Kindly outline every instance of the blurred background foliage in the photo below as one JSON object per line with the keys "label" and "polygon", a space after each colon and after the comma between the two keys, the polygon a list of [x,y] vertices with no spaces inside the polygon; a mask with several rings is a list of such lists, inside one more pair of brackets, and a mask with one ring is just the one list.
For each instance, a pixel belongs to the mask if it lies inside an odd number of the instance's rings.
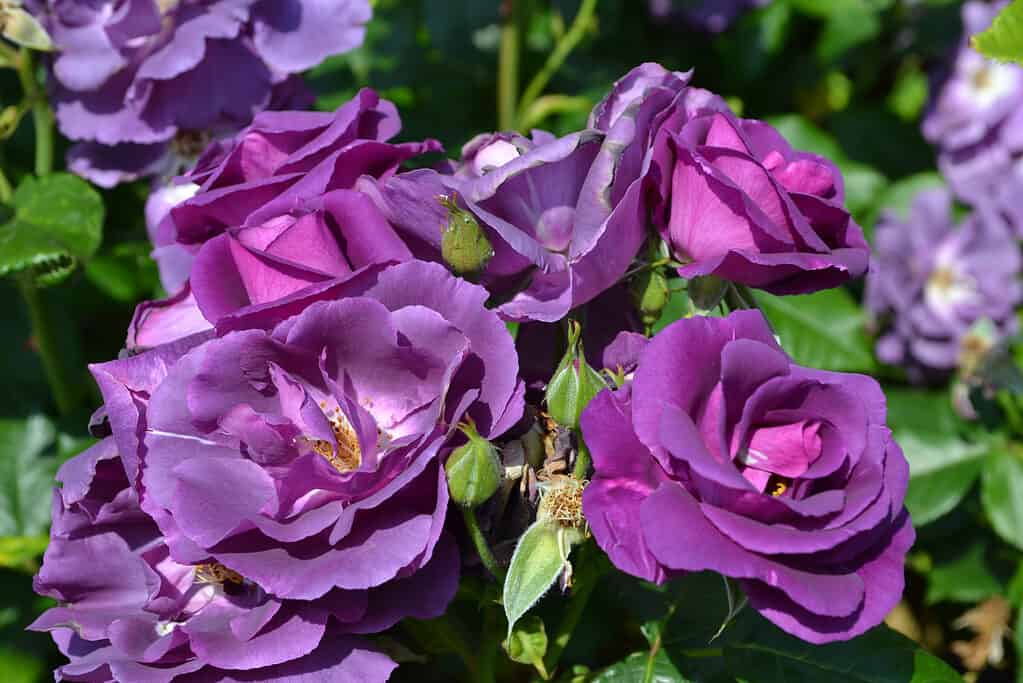
{"label": "blurred background foliage", "polygon": [[[516,128],[544,128],[560,134],[584,127],[589,110],[619,76],[640,62],[656,61],[674,70],[695,69],[694,84],[721,93],[742,116],[770,120],[797,147],[833,158],[845,175],[848,205],[868,235],[881,208],[903,210],[917,190],[940,183],[933,151],[920,134],[920,119],[928,101],[929,75],[942,66],[961,40],[960,3],[954,0],[779,0],[745,14],[718,36],[654,20],[641,0],[598,0],[593,19],[578,28],[580,41],[532,104],[513,114]],[[890,623],[932,650],[979,681],[1015,681],[1018,656],[1007,641],[1005,657],[986,668],[991,649],[1005,637],[1023,648],[1023,626],[1012,617],[1023,600],[1023,452],[1009,440],[1023,423],[1006,425],[1004,405],[991,424],[967,424],[952,411],[948,389],[909,389],[897,372],[876,364],[859,302],[863,284],[804,297],[757,297],[789,351],[802,363],[826,369],[871,373],[886,379],[892,426],[913,467],[908,503],[920,535],[909,562],[907,598]],[[147,243],[142,209],[149,187],[142,182],[103,192],[102,246],[61,285],[39,290],[51,314],[61,356],[80,392],[71,410],[61,410],[51,399],[26,310],[12,280],[0,280],[0,378],[0,670],[4,683],[48,680],[58,657],[47,636],[23,631],[47,603],[31,594],[31,579],[45,545],[53,474],[58,464],[91,443],[85,425],[99,401],[85,364],[117,356],[136,301],[162,295]],[[453,157],[473,135],[499,127],[498,65],[505,6],[497,0],[377,0],[366,44],[353,53],[329,59],[306,75],[322,110],[332,110],[366,85],[395,102],[403,115],[403,139],[438,138]],[[523,31],[518,80],[521,91],[571,29],[581,0],[518,0],[515,9]],[[0,145],[0,166],[14,187],[32,169],[32,123],[24,123]],[[622,607],[611,584],[604,600],[592,601],[584,624],[618,623]],[[14,72],[0,69],[0,108],[15,104],[21,95]],[[610,646],[596,634],[583,640],[592,647]],[[398,675],[416,680],[415,666]],[[666,318],[679,315],[680,306],[669,306]],[[430,665],[444,671],[443,657]]]}

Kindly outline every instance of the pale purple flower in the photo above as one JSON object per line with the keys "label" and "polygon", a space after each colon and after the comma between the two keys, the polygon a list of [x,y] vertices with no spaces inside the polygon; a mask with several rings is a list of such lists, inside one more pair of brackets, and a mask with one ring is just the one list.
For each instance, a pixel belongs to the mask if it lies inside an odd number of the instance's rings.
{"label": "pale purple flower", "polygon": [[652,16],[660,21],[682,21],[697,30],[718,33],[727,29],[738,16],[751,8],[767,5],[771,0],[649,0],[649,10]]}
{"label": "pale purple flower", "polygon": [[[212,143],[180,185],[170,185],[153,193],[146,216],[165,286],[175,295],[167,301],[143,304],[129,333],[129,348],[155,345],[189,334],[242,307],[264,305],[310,287],[353,274],[369,266],[412,259],[413,254],[368,196],[354,189],[361,177],[389,179],[407,158],[440,148],[436,141],[394,144],[386,142],[400,130],[401,123],[394,105],[366,89],[335,112],[265,112],[237,136]],[[186,277],[188,294],[180,294]]]}
{"label": "pale purple flower", "polygon": [[926,138],[937,147],[939,167],[955,193],[968,202],[988,201],[991,195],[999,193],[1005,184],[1023,182],[1023,170],[1020,160],[1023,148],[1023,66],[986,59],[969,45],[969,38],[987,28],[1005,3],[969,1],[962,8],[964,35],[950,68],[936,83],[935,94],[923,122],[922,130]]}
{"label": "pale purple flower", "polygon": [[[437,554],[446,551],[443,530],[449,499],[442,461],[458,436],[457,424],[471,418],[483,436],[498,437],[520,418],[523,406],[513,340],[497,314],[484,308],[486,291],[452,276],[437,264],[410,262],[335,280],[271,304],[247,307],[222,317],[212,330],[120,360],[92,366],[129,479],[139,484],[141,508],[157,522],[175,559],[186,562],[219,561],[281,599],[318,600],[339,590],[418,591],[414,605],[446,604],[458,576],[451,571],[439,577],[428,570]],[[376,621],[389,625],[402,615],[395,609]]]}
{"label": "pale purple flower", "polygon": [[754,609],[790,633],[814,644],[849,639],[879,624],[902,596],[904,557],[915,536],[903,504],[909,467],[886,425],[886,401],[878,383],[867,376],[820,371],[795,365],[779,346],[761,313],[743,310],[724,318],[697,317],[678,321],[657,334],[640,353],[634,379],[616,391],[605,390],[591,402],[581,417],[582,433],[593,457],[594,475],[584,494],[584,512],[596,540],[620,570],[657,583],[684,572],[710,570],[738,580]]}
{"label": "pale purple flower", "polygon": [[[37,592],[57,600],[58,605],[42,614],[30,628],[49,631],[69,662],[56,670],[57,680],[100,682],[133,681],[186,683],[283,680],[298,681],[335,680],[386,681],[397,664],[353,634],[376,630],[397,610],[438,614],[455,589],[452,582],[434,582],[447,594],[430,598],[431,607],[421,611],[392,588],[330,592],[317,601],[281,600],[250,579],[210,559],[183,562],[174,555],[155,522],[140,509],[136,491],[131,487],[113,439],[109,437],[66,463],[57,475],[64,487],[55,491],[51,540],[34,584]],[[457,558],[448,539],[446,554],[439,553],[426,574],[457,573]],[[425,585],[414,576],[397,582],[413,584],[404,589],[421,590]]]}
{"label": "pale purple flower", "polygon": [[1015,309],[1023,294],[1020,283],[1021,259],[1017,242],[1000,214],[983,205],[957,225],[952,218],[952,199],[946,190],[934,189],[917,194],[905,221],[893,213],[883,214],[875,229],[875,250],[867,285],[865,301],[881,333],[876,350],[882,362],[906,367],[913,379],[919,381],[946,374],[958,365],[965,333],[978,321],[989,320],[1003,337],[1016,329]]}
{"label": "pale purple flower", "polygon": [[362,43],[371,11],[368,0],[34,0],[28,6],[48,30],[57,51],[52,63],[51,97],[61,132],[78,143],[69,152],[69,167],[103,185],[167,171],[174,163],[174,142],[198,133],[218,134],[247,125],[258,111],[295,104],[295,96],[308,101],[291,75],[312,67],[327,57],[354,49]]}

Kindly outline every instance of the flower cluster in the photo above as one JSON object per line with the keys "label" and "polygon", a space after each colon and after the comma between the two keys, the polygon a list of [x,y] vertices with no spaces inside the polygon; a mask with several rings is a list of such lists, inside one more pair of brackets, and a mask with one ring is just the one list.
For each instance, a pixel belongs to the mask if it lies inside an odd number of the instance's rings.
{"label": "flower cluster", "polygon": [[[902,367],[912,382],[923,383],[947,379],[955,369],[966,370],[997,343],[1017,331],[1014,310],[1023,296],[1020,285],[1021,261],[1016,241],[1023,232],[1023,207],[1018,199],[1023,180],[1020,165],[1023,154],[1023,123],[1019,106],[1023,101],[1023,66],[989,60],[969,46],[969,37],[986,29],[1005,3],[971,1],[962,6],[964,38],[949,68],[936,79],[937,90],[923,123],[923,134],[937,149],[939,167],[949,188],[925,190],[915,196],[906,219],[886,211],[878,221],[865,302],[878,336],[876,354],[882,362]],[[969,215],[956,226],[953,203],[956,198],[971,206]]]}
{"label": "flower cluster", "polygon": [[204,135],[230,133],[250,122],[256,113],[268,108],[285,109],[312,102],[296,74],[335,54],[346,52],[361,45],[371,13],[368,0],[333,0],[321,3],[302,0],[147,0],[86,2],[82,0],[31,0],[25,3],[51,35],[57,53],[52,63],[51,96],[60,130],[76,143],[69,152],[69,168],[106,187],[125,180],[174,171],[180,158],[193,159]]}
{"label": "flower cluster", "polygon": [[[691,75],[645,63],[624,76],[592,111],[587,129],[566,135],[490,133],[471,140],[458,160],[405,171],[402,162],[440,147],[435,141],[392,143],[401,126],[394,106],[366,89],[334,113],[264,112],[235,137],[210,144],[189,174],[151,198],[148,218],[169,299],[139,305],[121,359],[90,366],[105,401],[98,422],[111,436],[65,466],[55,501],[53,538],[37,589],[61,602],[35,625],[51,631],[71,661],[60,674],[71,680],[269,680],[313,672],[322,680],[385,680],[394,664],[356,636],[384,631],[404,617],[429,618],[445,612],[461,573],[455,538],[464,534],[448,514],[452,470],[473,489],[453,496],[457,503],[477,505],[493,494],[503,473],[541,465],[500,466],[491,443],[532,433],[539,404],[526,411],[526,386],[547,390],[553,441],[579,428],[594,456],[589,487],[547,462],[545,504],[561,500],[551,481],[571,482],[573,540],[584,534],[578,499],[595,539],[621,570],[657,582],[692,570],[713,569],[740,580],[754,607],[783,628],[813,643],[849,638],[877,624],[901,594],[903,557],[913,538],[903,500],[907,466],[885,425],[884,398],[872,379],[797,367],[779,347],[762,316],[754,312],[679,321],[649,340],[639,332],[629,295],[637,273],[661,277],[670,260],[679,275],[788,295],[834,287],[864,273],[870,256],[864,237],[844,206],[841,174],[826,158],[795,150],[766,123],[739,118],[718,95],[690,86]],[[584,304],[593,310],[584,327],[572,324],[569,347],[554,379],[530,349],[558,344],[550,326]],[[613,390],[583,359],[582,339],[620,380]],[[512,338],[507,322],[527,322]],[[571,405],[552,405],[559,391]]]}
{"label": "flower cluster", "polygon": [[[1023,153],[1023,117],[1020,106],[1023,101],[1023,66],[986,59],[969,45],[969,38],[989,27],[994,18],[1007,2],[990,3],[972,0],[963,4],[962,13],[964,37],[951,65],[938,75],[936,92],[923,123],[923,135],[937,147],[939,168],[958,197],[970,203],[988,202],[997,197],[1018,220],[1018,188],[1023,181],[1019,163]],[[1023,231],[1023,224],[1017,224],[1016,231]]]}
{"label": "flower cluster", "polygon": [[947,191],[936,189],[917,194],[905,221],[893,213],[884,214],[875,229],[875,258],[864,301],[883,332],[877,343],[877,355],[883,362],[905,367],[913,379],[920,381],[943,375],[959,366],[964,355],[969,353],[969,331],[983,319],[993,324],[1000,337],[1016,331],[1015,308],[1023,298],[1023,288],[1019,280],[1023,264],[1012,232],[996,211],[981,206],[957,226],[953,223],[951,198]]}

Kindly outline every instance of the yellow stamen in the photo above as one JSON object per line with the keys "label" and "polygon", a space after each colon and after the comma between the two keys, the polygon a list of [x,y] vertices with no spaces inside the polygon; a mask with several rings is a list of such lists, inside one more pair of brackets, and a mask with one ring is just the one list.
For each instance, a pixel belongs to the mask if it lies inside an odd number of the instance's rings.
{"label": "yellow stamen", "polygon": [[[314,451],[325,458],[339,473],[346,473],[357,469],[361,464],[361,449],[358,438],[353,426],[341,410],[329,410],[324,412],[331,425],[332,432],[337,445],[325,440],[317,439],[310,439],[309,444]],[[321,403],[321,408],[326,408],[326,403]]]}
{"label": "yellow stamen", "polygon": [[216,584],[221,585],[227,582],[241,585],[245,581],[241,575],[219,563],[207,563],[196,565],[194,569],[194,582],[201,584]]}

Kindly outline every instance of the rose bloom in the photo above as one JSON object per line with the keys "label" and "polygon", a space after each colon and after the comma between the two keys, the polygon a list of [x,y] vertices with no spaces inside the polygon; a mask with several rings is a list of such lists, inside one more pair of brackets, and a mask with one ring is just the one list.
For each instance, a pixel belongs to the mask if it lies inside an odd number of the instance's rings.
{"label": "rose bloom", "polygon": [[678,272],[684,277],[711,275],[778,294],[799,294],[834,287],[866,272],[870,251],[861,231],[843,205],[843,185],[840,173],[830,161],[813,154],[793,150],[780,134],[764,122],[738,118],[726,110],[694,116],[687,121],[671,119],[660,129],[654,149],[654,164],[660,169],[659,200],[652,207],[655,222],[676,256],[684,265]]}
{"label": "rose bloom", "polygon": [[[419,246],[417,257],[440,260],[442,234],[450,218],[436,198],[442,195],[453,197],[479,222],[494,249],[479,279],[502,302],[498,309],[506,319],[525,322],[552,322],[562,319],[570,309],[586,304],[614,286],[625,275],[647,236],[647,223],[642,213],[649,169],[646,159],[658,111],[680,90],[687,92],[695,107],[714,96],[686,87],[689,75],[668,72],[656,65],[643,65],[638,84],[627,78],[594,111],[587,129],[558,138],[542,131],[533,131],[531,139],[511,133],[486,134],[473,139],[463,150],[462,159],[441,169],[409,172],[359,189],[373,195],[388,220]],[[650,91],[646,102],[637,96],[644,91]]]}
{"label": "rose bloom", "polygon": [[265,112],[236,137],[210,145],[188,177],[178,199],[161,194],[150,203],[150,229],[165,281],[181,283],[186,275],[189,279],[169,300],[141,305],[129,333],[128,348],[150,347],[205,329],[229,312],[248,306],[266,304],[317,284],[349,276],[367,266],[409,260],[414,255],[367,196],[353,188],[361,177],[389,178],[403,161],[421,153],[440,149],[436,141],[394,144],[386,142],[400,131],[401,123],[394,105],[366,89],[333,113],[305,112]]}
{"label": "rose bloom", "polygon": [[659,583],[682,572],[712,570],[738,580],[755,609],[785,630],[814,644],[848,639],[880,623],[902,595],[904,557],[915,536],[903,503],[909,467],[885,423],[885,398],[877,382],[866,376],[813,370],[795,365],[778,345],[761,313],[749,310],[721,318],[695,318],[678,321],[655,336],[641,352],[633,380],[617,391],[604,390],[581,415],[582,434],[593,455],[595,474],[584,495],[584,511],[595,538],[620,570]]}
{"label": "rose bloom", "polygon": [[990,322],[998,338],[1010,337],[1018,327],[1015,310],[1023,295],[1020,281],[1021,259],[1015,235],[991,203],[978,206],[973,213],[957,224],[953,219],[952,197],[944,188],[922,191],[914,199],[905,220],[892,212],[883,213],[875,229],[875,250],[864,299],[878,329],[877,355],[883,362],[904,367],[914,382],[945,379],[970,352],[970,330],[981,320]]}
{"label": "rose bloom", "polygon": [[[1020,159],[1023,154],[1023,66],[1011,63],[1003,63],[988,59],[972,48],[969,42],[970,37],[987,29],[1007,2],[970,2],[963,3],[961,10],[964,34],[953,61],[935,77],[932,89],[933,97],[922,123],[922,133],[938,150],[938,166],[957,196],[968,202],[987,202],[992,194],[1007,193],[1011,204],[1018,205],[1019,186],[1023,181]],[[1023,223],[1016,229],[1023,232]]]}
{"label": "rose bloom", "polygon": [[[353,634],[385,627],[402,613],[436,616],[443,612],[456,587],[458,558],[450,538],[436,555],[428,569],[383,589],[332,591],[318,601],[281,600],[253,581],[214,561],[185,563],[175,559],[155,522],[140,509],[137,495],[130,485],[113,440],[108,438],[64,464],[57,476],[64,486],[55,492],[51,538],[34,585],[38,593],[58,600],[58,606],[48,610],[29,628],[48,631],[70,661],[56,670],[57,680],[97,682],[134,681],[183,683],[286,680],[300,681],[329,680],[386,681],[396,664]],[[406,600],[408,590],[416,591],[418,600]]]}
{"label": "rose bloom", "polygon": [[344,280],[268,306],[248,308],[222,320],[216,332],[203,333],[120,360],[91,366],[106,402],[112,429],[131,481],[138,481],[142,508],[157,522],[175,559],[187,563],[217,561],[281,599],[317,600],[336,590],[379,589],[420,574],[440,547],[449,497],[442,462],[458,434],[457,425],[470,418],[486,438],[498,437],[520,418],[524,406],[512,338],[496,313],[485,309],[486,291],[452,276],[438,265],[409,261],[363,277]]}
{"label": "rose bloom", "polygon": [[116,0],[28,0],[25,7],[39,19],[51,36],[57,51],[51,65],[50,93],[60,131],[76,143],[69,152],[69,168],[104,186],[166,171],[193,137],[235,130],[249,123],[257,112],[270,108],[287,108],[288,103],[307,99],[295,74],[315,66],[328,56],[347,52],[362,44],[372,8],[367,0],[136,0],[127,3]]}

